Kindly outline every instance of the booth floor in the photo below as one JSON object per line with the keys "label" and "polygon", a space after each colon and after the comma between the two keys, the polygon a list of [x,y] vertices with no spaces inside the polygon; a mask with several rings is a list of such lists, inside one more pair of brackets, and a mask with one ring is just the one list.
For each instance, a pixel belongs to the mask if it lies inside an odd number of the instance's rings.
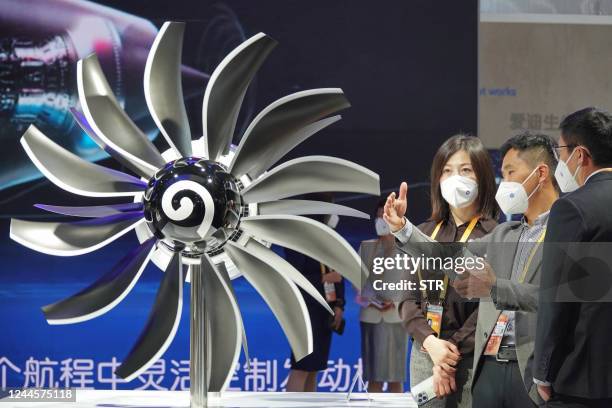
{"label": "booth floor", "polygon": [[[277,392],[225,392],[222,398],[213,395],[209,400],[209,407],[232,408],[249,408],[272,407],[285,408],[298,407],[302,408],[317,407],[333,408],[340,407],[389,407],[416,408],[417,404],[409,393],[401,394],[369,394],[361,393],[355,393],[351,395],[351,399],[347,400],[347,393],[299,393]],[[11,407],[20,408],[38,407],[75,408],[189,408],[189,391],[143,391],[77,390],[76,402],[8,402],[4,400],[0,400],[0,408],[7,408]]]}

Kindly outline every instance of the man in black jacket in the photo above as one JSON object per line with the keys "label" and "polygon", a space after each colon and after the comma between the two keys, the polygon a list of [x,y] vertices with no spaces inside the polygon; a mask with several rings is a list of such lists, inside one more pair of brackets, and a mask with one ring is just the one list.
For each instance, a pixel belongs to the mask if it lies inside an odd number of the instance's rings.
{"label": "man in black jacket", "polygon": [[[582,301],[566,297],[559,299],[562,287],[568,283],[567,269],[582,265],[572,263],[562,248],[575,247],[585,248],[612,242],[612,114],[596,108],[587,108],[568,115],[561,124],[561,136],[558,149],[559,163],[555,176],[562,191],[569,193],[556,201],[551,210],[544,247],[540,286],[539,309],[533,367],[533,377],[540,394],[550,407],[612,407],[612,303],[608,301]],[[587,274],[610,274],[609,270],[603,267],[598,271],[585,267]],[[592,280],[587,287],[592,288],[603,281]]]}

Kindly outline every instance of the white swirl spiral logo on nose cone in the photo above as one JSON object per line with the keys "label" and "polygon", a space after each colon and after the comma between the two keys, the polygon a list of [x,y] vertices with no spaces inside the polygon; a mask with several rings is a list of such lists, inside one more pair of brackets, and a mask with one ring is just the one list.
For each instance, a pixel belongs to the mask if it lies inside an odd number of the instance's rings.
{"label": "white swirl spiral logo on nose cone", "polygon": [[182,221],[188,218],[192,213],[194,209],[194,205],[192,201],[189,197],[185,197],[181,198],[178,209],[174,209],[172,205],[172,201],[176,194],[185,190],[193,191],[201,197],[205,206],[203,219],[197,230],[199,236],[204,238],[212,223],[214,212],[214,205],[212,197],[205,187],[191,180],[182,180],[173,184],[163,193],[161,202],[162,210],[167,217],[174,221]]}

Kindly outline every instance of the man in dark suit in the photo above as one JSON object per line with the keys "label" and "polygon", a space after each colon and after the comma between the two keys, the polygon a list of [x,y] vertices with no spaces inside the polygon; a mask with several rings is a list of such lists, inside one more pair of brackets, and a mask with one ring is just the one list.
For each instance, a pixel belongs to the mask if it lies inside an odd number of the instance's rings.
{"label": "man in dark suit", "polygon": [[[612,407],[612,302],[596,301],[585,302],[578,299],[558,298],[561,288],[568,283],[567,269],[575,267],[562,249],[582,245],[584,249],[598,245],[585,243],[612,243],[612,114],[596,108],[587,108],[568,115],[561,124],[561,136],[558,149],[559,163],[555,176],[562,191],[568,193],[556,201],[551,209],[544,246],[540,286],[539,309],[533,367],[533,378],[538,387],[538,391],[549,407]],[[607,274],[608,270],[595,271],[591,268],[584,268],[590,276],[594,272]],[[589,285],[597,285],[599,281],[593,280]]]}

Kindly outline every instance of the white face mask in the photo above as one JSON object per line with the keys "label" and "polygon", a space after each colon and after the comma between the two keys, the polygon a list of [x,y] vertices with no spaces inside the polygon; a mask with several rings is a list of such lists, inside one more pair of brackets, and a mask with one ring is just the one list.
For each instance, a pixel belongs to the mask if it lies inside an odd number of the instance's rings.
{"label": "white face mask", "polygon": [[[571,172],[566,162],[559,159],[555,172],[555,178],[559,186],[561,191],[565,193],[574,191],[580,187],[576,179],[576,175],[578,172],[581,166],[578,166],[573,174]],[[574,150],[570,155],[567,160],[568,162],[576,151],[575,147]]]}
{"label": "white face mask", "polygon": [[376,232],[378,236],[384,236],[390,234],[390,230],[389,225],[385,222],[383,218],[379,217],[377,217],[375,221],[375,226]]}
{"label": "white face mask", "polygon": [[440,187],[442,196],[450,206],[457,208],[463,208],[473,203],[477,196],[478,192],[478,185],[473,179],[458,175],[454,175],[441,182]]}
{"label": "white face mask", "polygon": [[537,166],[526,178],[522,183],[502,181],[499,186],[495,198],[503,213],[508,214],[521,214],[526,212],[528,208],[528,199],[538,190],[539,185],[534,189],[532,193],[528,196],[523,184],[534,174],[537,169]]}

